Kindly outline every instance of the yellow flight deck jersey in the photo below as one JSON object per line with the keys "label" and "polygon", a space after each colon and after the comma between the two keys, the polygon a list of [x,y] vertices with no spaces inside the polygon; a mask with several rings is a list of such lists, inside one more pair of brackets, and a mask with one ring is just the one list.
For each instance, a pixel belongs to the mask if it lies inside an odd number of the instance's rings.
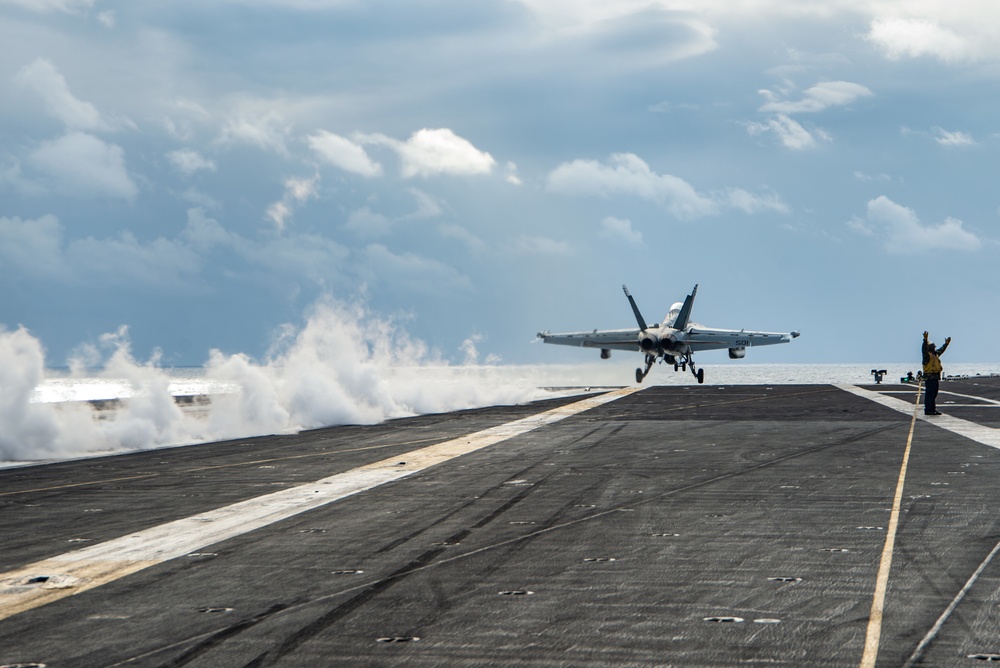
{"label": "yellow flight deck jersey", "polygon": [[943,368],[940,359],[936,353],[932,352],[928,356],[928,361],[923,366],[923,370],[925,375],[930,373],[939,374],[942,372]]}
{"label": "yellow flight deck jersey", "polygon": [[949,344],[947,341],[943,346],[935,350],[934,346],[925,341],[923,345],[923,372],[925,376],[932,375],[941,375],[943,368],[939,356],[945,352]]}

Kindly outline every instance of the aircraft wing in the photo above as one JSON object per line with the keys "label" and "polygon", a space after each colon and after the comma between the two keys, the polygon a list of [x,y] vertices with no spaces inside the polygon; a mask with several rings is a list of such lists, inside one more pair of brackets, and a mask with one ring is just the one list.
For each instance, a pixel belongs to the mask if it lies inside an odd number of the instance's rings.
{"label": "aircraft wing", "polygon": [[612,350],[636,351],[640,350],[638,342],[639,329],[624,329],[620,330],[594,330],[587,332],[559,333],[553,334],[549,332],[540,332],[536,335],[545,343],[591,348],[596,348]]}
{"label": "aircraft wing", "polygon": [[741,330],[729,330],[698,327],[692,327],[686,331],[682,341],[690,347],[692,352],[720,349],[771,345],[790,342],[792,338],[799,336],[799,332],[782,333]]}

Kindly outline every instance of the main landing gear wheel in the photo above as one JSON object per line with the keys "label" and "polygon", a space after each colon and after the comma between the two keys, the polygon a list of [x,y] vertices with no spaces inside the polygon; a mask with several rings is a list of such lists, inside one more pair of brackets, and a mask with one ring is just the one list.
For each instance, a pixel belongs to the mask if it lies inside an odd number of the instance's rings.
{"label": "main landing gear wheel", "polygon": [[704,369],[702,368],[703,369],[698,369],[696,376],[699,384],[703,384],[704,382]]}
{"label": "main landing gear wheel", "polygon": [[636,368],[636,382],[641,383],[648,373],[655,362],[657,358],[653,355],[646,355],[645,362],[646,360],[646,365],[645,370],[640,369]]}

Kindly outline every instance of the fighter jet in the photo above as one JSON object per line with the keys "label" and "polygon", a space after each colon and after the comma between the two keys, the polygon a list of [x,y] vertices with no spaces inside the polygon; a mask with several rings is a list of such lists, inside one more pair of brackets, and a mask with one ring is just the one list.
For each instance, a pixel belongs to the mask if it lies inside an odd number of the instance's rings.
{"label": "fighter jet", "polygon": [[799,336],[801,332],[780,333],[707,328],[690,320],[694,299],[698,288],[697,284],[683,302],[674,303],[665,319],[660,324],[647,324],[627,287],[622,285],[638,324],[638,329],[600,330],[581,332],[553,334],[547,331],[537,333],[537,337],[546,343],[594,348],[599,348],[601,359],[609,359],[612,350],[636,351],[645,354],[645,369],[636,368],[636,382],[641,383],[657,360],[673,365],[675,371],[689,368],[699,383],[704,383],[704,368],[696,369],[693,359],[693,352],[728,348],[730,359],[745,358],[746,347],[787,343]]}

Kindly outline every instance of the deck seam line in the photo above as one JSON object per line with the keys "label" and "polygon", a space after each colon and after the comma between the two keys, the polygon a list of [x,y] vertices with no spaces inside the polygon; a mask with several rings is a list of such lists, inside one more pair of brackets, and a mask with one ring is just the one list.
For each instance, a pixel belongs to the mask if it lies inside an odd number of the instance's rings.
{"label": "deck seam line", "polygon": [[902,668],[912,668],[922,657],[923,653],[929,645],[936,637],[959,604],[1000,550],[1000,542],[998,542],[952,601],[918,645]]}

